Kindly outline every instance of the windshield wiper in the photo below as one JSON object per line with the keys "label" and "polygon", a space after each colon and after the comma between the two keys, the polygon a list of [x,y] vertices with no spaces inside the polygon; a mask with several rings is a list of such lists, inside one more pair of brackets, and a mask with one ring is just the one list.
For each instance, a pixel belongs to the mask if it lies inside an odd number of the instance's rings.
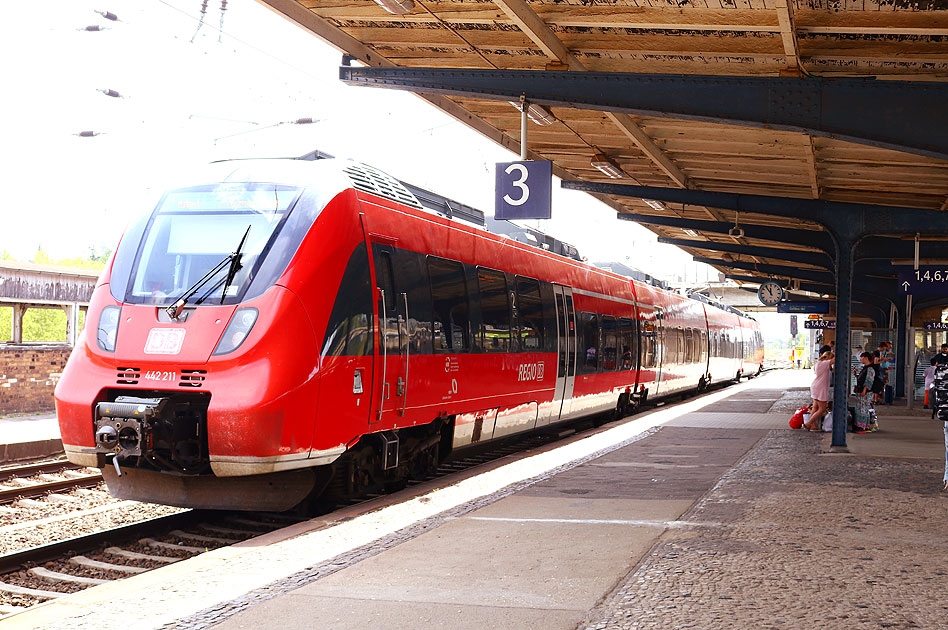
{"label": "windshield wiper", "polygon": [[222,290],[220,304],[223,304],[227,290],[233,281],[236,274],[243,266],[240,264],[241,252],[251,228],[249,224],[248,227],[243,236],[237,248],[233,253],[231,257],[231,261],[227,276]]}
{"label": "windshield wiper", "polygon": [[[171,319],[177,319],[188,302],[205,284],[229,265],[230,267],[227,278],[227,286],[231,283],[235,274],[240,268],[239,261],[240,253],[252,226],[248,225],[237,249],[219,262],[199,280],[190,287],[174,302],[165,310]],[[210,290],[215,290],[220,283]],[[222,304],[224,295],[222,291]]]}

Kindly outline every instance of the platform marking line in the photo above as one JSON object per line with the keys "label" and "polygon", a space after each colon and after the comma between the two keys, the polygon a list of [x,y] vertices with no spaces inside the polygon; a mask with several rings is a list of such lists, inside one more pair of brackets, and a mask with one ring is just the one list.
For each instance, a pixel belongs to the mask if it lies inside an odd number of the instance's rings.
{"label": "platform marking line", "polygon": [[557,518],[531,518],[467,516],[461,518],[465,520],[529,523],[577,524],[596,524],[642,526],[655,526],[665,528],[689,527],[696,526],[706,526],[706,523],[696,523],[688,521],[646,520],[612,519],[579,519]]}
{"label": "platform marking line", "polygon": [[[395,505],[388,506],[333,525],[303,523],[286,529],[299,535],[261,547],[252,540],[217,550],[117,582],[91,588],[4,618],[4,623],[17,628],[73,629],[94,627],[100,630],[194,628],[209,627],[249,606],[280,595],[404,542],[406,530],[413,538],[445,522],[448,517],[462,515],[558,474],[647,437],[663,424],[755,386],[750,381],[670,408],[659,408],[640,414],[619,425],[554,449],[532,455]],[[348,562],[339,557],[344,555],[353,556]]]}

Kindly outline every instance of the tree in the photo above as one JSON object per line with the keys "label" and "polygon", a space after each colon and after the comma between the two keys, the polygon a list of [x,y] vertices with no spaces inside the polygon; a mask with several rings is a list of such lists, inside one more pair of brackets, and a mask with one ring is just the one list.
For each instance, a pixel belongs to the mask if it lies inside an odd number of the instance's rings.
{"label": "tree", "polygon": [[[62,308],[34,308],[27,309],[23,319],[23,342],[66,342],[67,315]],[[59,259],[52,259],[40,245],[31,262],[45,264],[92,269],[102,269],[111,253],[111,249],[105,247],[89,246],[89,257],[79,257]],[[0,342],[12,340],[12,307],[0,307]],[[0,255],[1,260],[15,260],[5,249]],[[79,320],[80,330],[84,323],[84,313],[80,313]]]}
{"label": "tree", "polygon": [[12,341],[12,307],[0,307],[0,342],[8,341]]}

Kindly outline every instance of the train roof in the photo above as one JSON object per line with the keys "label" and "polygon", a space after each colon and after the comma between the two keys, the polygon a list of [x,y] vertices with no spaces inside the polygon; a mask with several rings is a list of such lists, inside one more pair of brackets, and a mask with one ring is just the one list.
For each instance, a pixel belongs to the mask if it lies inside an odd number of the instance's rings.
{"label": "train roof", "polygon": [[[249,181],[272,180],[303,187],[312,184],[312,170],[304,168],[293,169],[288,164],[321,161],[338,166],[335,170],[347,178],[348,182],[340,178],[339,189],[350,187],[452,220],[459,220],[496,234],[507,236],[521,243],[584,263],[576,247],[537,230],[487,216],[480,210],[421,187],[395,178],[376,168],[353,160],[344,160],[318,150],[293,158],[257,158],[222,160],[212,164],[219,168],[234,166],[222,181]],[[595,267],[648,284],[667,291],[667,284],[651,275],[620,263],[592,263]],[[692,293],[687,297],[752,320],[738,309],[720,303],[700,293]]]}

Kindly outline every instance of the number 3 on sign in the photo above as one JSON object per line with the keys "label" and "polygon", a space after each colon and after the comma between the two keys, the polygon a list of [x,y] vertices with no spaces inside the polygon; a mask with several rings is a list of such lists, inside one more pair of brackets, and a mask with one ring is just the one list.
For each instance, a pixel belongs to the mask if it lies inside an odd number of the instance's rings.
{"label": "number 3 on sign", "polygon": [[525,203],[529,198],[530,190],[526,183],[529,172],[525,165],[518,163],[512,163],[505,169],[505,173],[509,175],[514,171],[519,171],[520,179],[512,182],[512,185],[521,190],[521,196],[517,199],[513,199],[508,195],[504,195],[503,199],[508,204],[514,206],[519,206]]}

